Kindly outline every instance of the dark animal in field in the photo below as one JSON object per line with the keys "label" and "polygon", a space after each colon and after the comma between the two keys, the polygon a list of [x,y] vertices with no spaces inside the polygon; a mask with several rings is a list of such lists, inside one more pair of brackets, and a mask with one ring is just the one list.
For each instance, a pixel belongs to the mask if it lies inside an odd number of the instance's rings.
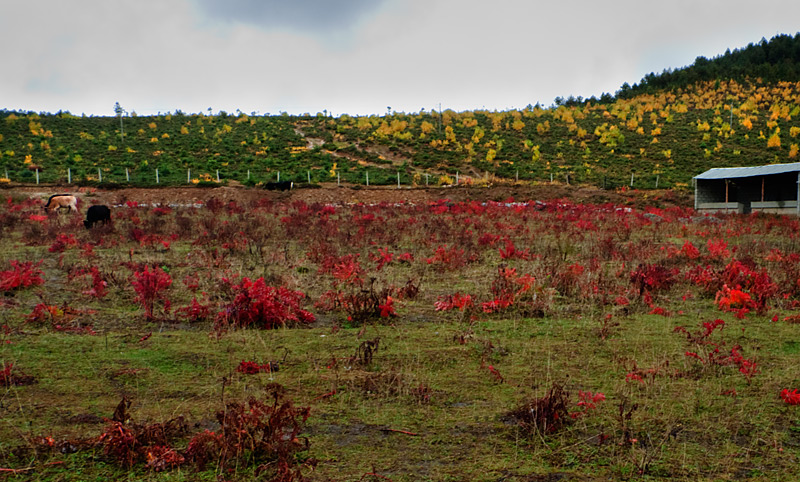
{"label": "dark animal in field", "polygon": [[279,182],[267,182],[264,187],[268,190],[278,190],[283,191],[292,189],[294,183],[291,181],[283,181]]}
{"label": "dark animal in field", "polygon": [[62,208],[66,208],[72,212],[77,212],[77,199],[75,196],[68,194],[58,194],[50,197],[43,208],[45,211],[52,212]]}
{"label": "dark animal in field", "polygon": [[92,228],[96,223],[101,222],[105,225],[106,223],[110,222],[111,211],[108,206],[104,205],[93,205],[88,208],[87,213],[87,218],[84,222],[84,226],[88,229]]}

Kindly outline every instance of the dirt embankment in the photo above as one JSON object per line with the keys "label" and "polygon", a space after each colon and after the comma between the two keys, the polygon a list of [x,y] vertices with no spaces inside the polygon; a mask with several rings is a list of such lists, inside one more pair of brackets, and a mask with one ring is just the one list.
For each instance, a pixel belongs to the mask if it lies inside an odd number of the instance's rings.
{"label": "dirt embankment", "polygon": [[286,202],[301,201],[309,204],[318,203],[395,203],[406,202],[418,204],[444,199],[455,201],[501,201],[512,199],[517,201],[567,199],[575,203],[600,204],[604,203],[640,207],[651,205],[664,207],[674,205],[685,207],[692,206],[693,199],[688,193],[668,191],[629,191],[625,192],[609,191],[587,187],[559,185],[472,187],[418,188],[339,186],[333,184],[315,188],[303,188],[280,192],[254,188],[224,186],[211,188],[201,187],[127,188],[109,190],[90,188],[77,188],[69,189],[62,186],[10,186],[0,189],[0,197],[38,197],[44,201],[52,194],[69,192],[78,195],[84,203],[118,205],[130,201],[149,204],[184,205],[203,203],[212,198],[225,202],[232,201],[245,205],[263,199]]}

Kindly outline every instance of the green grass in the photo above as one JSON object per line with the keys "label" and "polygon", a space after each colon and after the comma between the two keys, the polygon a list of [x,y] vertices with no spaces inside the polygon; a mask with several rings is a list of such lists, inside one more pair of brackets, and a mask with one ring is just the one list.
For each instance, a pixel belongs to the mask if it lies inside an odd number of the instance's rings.
{"label": "green grass", "polygon": [[[337,254],[358,253],[366,276],[376,276],[376,287],[404,285],[407,279],[421,280],[418,298],[397,300],[398,317],[349,327],[344,312],[319,313],[319,321],[306,328],[234,329],[217,336],[210,321],[189,324],[157,310],[163,321],[147,323],[129,284],[138,263],[168,267],[174,282],[168,291],[175,310],[193,298],[215,303],[215,313],[230,299],[223,276],[266,276],[272,284],[304,290],[308,309],[334,283],[306,253],[325,248],[318,238],[324,227],[316,212],[303,219],[303,206],[280,206],[273,212],[252,211],[250,218],[203,211],[165,215],[162,233],[180,232],[176,217],[190,214],[193,225],[213,224],[222,233],[209,247],[197,244],[197,233],[184,235],[165,250],[129,240],[130,228],[154,223],[147,209],[117,211],[114,227],[102,233],[88,233],[75,223],[44,224],[40,244],[25,246],[26,219],[2,231],[3,259],[42,259],[44,285],[3,296],[2,322],[11,329],[0,348],[0,361],[36,378],[36,384],[3,388],[0,392],[0,468],[23,469],[18,478],[28,480],[215,480],[219,467],[197,474],[188,466],[162,473],[118,467],[99,445],[68,454],[33,451],[36,436],[49,436],[58,441],[99,438],[123,395],[133,402],[128,413],[136,423],[150,424],[184,416],[191,434],[218,428],[216,414],[229,402],[268,398],[273,383],[284,386],[287,399],[312,410],[302,433],[310,445],[296,460],[317,467],[302,469],[310,480],[372,480],[371,472],[395,481],[583,479],[587,480],[797,480],[800,451],[800,414],[778,397],[783,388],[800,388],[798,325],[781,321],[793,312],[792,299],[775,298],[767,313],[738,318],[718,310],[711,298],[680,276],[671,289],[655,293],[655,303],[673,313],[669,317],[651,314],[630,283],[631,268],[640,262],[679,266],[682,272],[695,264],[667,254],[689,238],[705,252],[705,239],[725,238],[778,280],[778,264],[764,260],[774,245],[791,251],[792,224],[776,217],[725,218],[721,224],[684,226],[684,222],[646,223],[636,214],[583,213],[576,221],[591,215],[602,231],[588,234],[565,219],[575,213],[497,211],[494,215],[442,214],[430,219],[425,211],[375,210],[382,217],[359,235],[353,217],[363,215],[367,207],[337,208],[337,230],[325,236],[348,236]],[[588,266],[571,293],[556,294],[543,317],[530,317],[518,308],[492,315],[480,311],[502,262],[534,277],[550,290],[573,262]],[[578,411],[579,390],[605,394],[605,400],[555,433],[524,433],[509,413],[529,400],[543,396],[556,383],[569,391],[569,411]],[[688,342],[678,325],[692,332],[717,317],[727,324],[710,337],[724,352],[739,344],[744,357],[757,361],[759,372],[749,381],[732,365],[707,367],[684,354],[709,348]],[[95,336],[58,332],[49,324],[35,325],[24,321],[35,305],[42,302],[85,310],[77,319],[94,326]],[[425,261],[443,240],[466,239],[479,260],[456,270],[439,270]],[[504,232],[536,256],[526,260],[501,260],[496,247],[480,248],[473,240],[488,229]],[[73,267],[97,265],[109,280],[109,296],[98,300],[83,294],[89,278],[68,278]],[[476,307],[468,313],[434,311],[434,301],[457,290],[476,296]],[[393,263],[377,273],[369,256],[380,246],[413,251],[415,263]],[[104,238],[89,261],[77,247],[58,254],[47,249],[60,233],[72,234],[81,243]],[[210,256],[232,233],[265,246],[264,254],[230,250],[226,256]],[[240,361],[277,362],[278,371],[248,376],[235,371]],[[600,258],[597,240],[609,235],[626,258]],[[591,289],[596,284],[613,298],[623,293],[632,300],[628,306],[600,302]],[[379,339],[379,348],[367,366],[356,361],[360,345]],[[288,215],[302,218],[304,229],[287,236],[279,219]],[[225,479],[252,480],[256,466],[241,463]],[[600,324],[608,313],[616,323],[602,340]],[[187,275],[198,275],[198,290],[190,290],[182,282]],[[634,227],[629,235],[618,231],[620,218]],[[423,228],[402,230],[412,215]],[[636,370],[644,375],[641,383],[625,377]],[[179,450],[187,446],[189,435],[174,442]],[[721,269],[727,261],[703,259]],[[488,370],[490,365],[504,377],[502,383]],[[773,229],[764,242],[760,240],[767,224]],[[572,248],[564,255],[566,238]]]}
{"label": "green grass", "polygon": [[[640,470],[645,459],[649,474],[712,479],[736,470],[762,470],[768,478],[788,480],[797,475],[791,462],[798,418],[777,398],[781,379],[798,377],[791,358],[781,347],[759,353],[763,373],[749,386],[732,368],[694,378],[669,376],[670,371],[683,369],[681,336],[670,333],[673,326],[694,319],[639,316],[624,320],[618,334],[602,343],[584,323],[567,320],[494,319],[474,325],[475,340],[461,346],[451,340],[460,324],[437,321],[372,327],[359,339],[357,327],[332,333],[329,328],[286,329],[269,332],[235,331],[216,343],[202,330],[166,330],[139,344],[130,337],[96,337],[40,333],[13,342],[3,356],[39,379],[36,385],[8,389],[3,397],[4,417],[0,449],[11,462],[10,449],[24,444],[24,435],[50,434],[55,437],[98,436],[103,425],[75,426],[67,420],[82,413],[108,417],[123,393],[133,399],[132,416],[136,421],[163,421],[183,414],[193,423],[210,423],[222,400],[259,396],[270,381],[284,385],[293,401],[313,408],[306,430],[312,447],[304,456],[319,459],[315,479],[355,480],[373,469],[393,480],[493,480],[505,476],[520,481],[527,475],[553,471],[590,477],[621,477]],[[526,398],[539,395],[554,382],[564,383],[572,393],[580,389],[608,394],[595,412],[546,441],[522,434],[503,417]],[[382,343],[371,367],[325,368],[330,357],[349,357],[362,339],[380,335]],[[727,331],[732,334],[746,326],[746,338],[752,345],[792,334],[791,326],[731,321]],[[35,463],[64,460],[99,478],[119,470],[82,454],[42,456]],[[635,359],[641,368],[672,360],[666,372],[647,384],[625,383],[625,359]],[[280,360],[280,372],[247,376],[231,372],[242,359]],[[638,443],[621,447],[618,407],[622,403],[640,405],[628,423]],[[480,365],[486,339],[496,349],[486,359],[504,375],[506,382],[498,385]],[[34,480],[47,480],[66,468],[59,466],[36,468]],[[419,403],[412,392],[421,382],[431,389],[430,403]],[[603,432],[611,437],[606,444],[597,445],[597,436]],[[334,388],[339,392],[328,399],[313,400]],[[729,388],[737,389],[737,397],[720,395]],[[232,379],[223,394],[222,377]],[[183,480],[174,473],[162,480]],[[416,437],[384,429],[414,432]],[[364,380],[375,378],[370,391]]]}

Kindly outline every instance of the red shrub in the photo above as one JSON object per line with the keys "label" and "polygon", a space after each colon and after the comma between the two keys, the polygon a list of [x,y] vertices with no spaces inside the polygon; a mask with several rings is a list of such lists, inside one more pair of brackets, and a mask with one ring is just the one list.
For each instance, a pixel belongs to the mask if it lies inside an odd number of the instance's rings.
{"label": "red shrub", "polygon": [[451,270],[456,270],[464,266],[466,262],[463,249],[459,249],[455,246],[449,247],[445,245],[443,246],[438,246],[434,253],[434,256],[426,259],[427,264],[433,265],[438,269],[442,271]]}
{"label": "red shrub", "polygon": [[238,284],[230,287],[233,300],[224,306],[216,316],[218,329],[230,325],[241,327],[254,326],[265,329],[272,329],[290,325],[308,324],[316,320],[314,315],[300,307],[301,301],[305,298],[305,294],[282,287],[267,286],[263,278],[252,281],[246,277]]}
{"label": "red shrub", "polygon": [[652,293],[658,291],[664,291],[669,289],[675,282],[675,276],[679,271],[676,269],[668,269],[663,266],[659,265],[639,264],[637,268],[631,272],[630,281],[638,290],[641,296],[646,292]]}
{"label": "red shrub", "polygon": [[790,405],[800,405],[800,393],[796,388],[790,391],[787,389],[782,389],[780,396],[785,402]]}
{"label": "red shrub", "polygon": [[149,321],[154,319],[154,311],[156,302],[161,302],[165,313],[170,313],[171,304],[165,292],[172,285],[172,279],[168,273],[164,272],[161,268],[157,267],[150,271],[146,265],[143,272],[135,272],[132,284],[136,293],[136,300],[141,304],[145,311],[146,319]]}
{"label": "red shrub", "polygon": [[16,260],[9,260],[12,270],[0,271],[0,292],[6,292],[22,288],[26,288],[32,286],[42,285],[45,281],[40,277],[44,273],[37,268],[42,263],[41,259],[36,265],[32,262],[20,262]]}
{"label": "red shrub", "polygon": [[187,306],[176,309],[176,314],[190,322],[198,322],[205,321],[210,315],[210,306],[201,304],[197,301],[196,297],[193,297],[191,304]]}
{"label": "red shrub", "polygon": [[454,293],[454,294],[439,298],[434,304],[436,311],[447,311],[456,309],[463,311],[473,306],[473,300],[470,294],[463,295],[460,293]]}
{"label": "red shrub", "polygon": [[48,251],[51,252],[64,252],[68,247],[77,246],[78,242],[72,234],[67,235],[63,234],[58,234],[55,240],[49,248]]}

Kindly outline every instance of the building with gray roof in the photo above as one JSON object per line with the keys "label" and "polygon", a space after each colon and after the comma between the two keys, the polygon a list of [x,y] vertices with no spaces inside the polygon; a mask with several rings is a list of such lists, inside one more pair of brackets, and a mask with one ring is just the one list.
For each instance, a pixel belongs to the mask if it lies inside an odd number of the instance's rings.
{"label": "building with gray roof", "polygon": [[760,212],[800,215],[800,162],[793,163],[731,168],[714,168],[694,177],[695,185],[695,208],[699,211],[723,211],[743,213]]}

